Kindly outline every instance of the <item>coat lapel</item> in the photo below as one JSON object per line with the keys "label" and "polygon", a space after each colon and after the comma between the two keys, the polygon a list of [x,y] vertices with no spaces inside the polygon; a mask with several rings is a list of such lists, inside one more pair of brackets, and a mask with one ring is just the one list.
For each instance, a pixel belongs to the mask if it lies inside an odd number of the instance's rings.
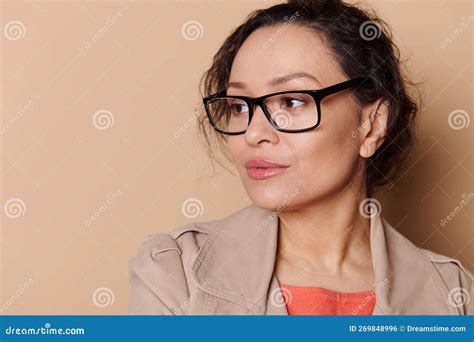
{"label": "coat lapel", "polygon": [[[274,270],[278,238],[278,216],[276,212],[251,205],[223,219],[215,222],[215,226],[199,253],[192,268],[193,275],[203,291],[210,295],[235,304],[246,309],[248,314],[263,315],[288,315]],[[423,252],[389,225],[380,215],[371,216],[370,227],[370,240],[375,279],[376,304],[373,315],[420,314],[457,314],[446,303],[448,292],[440,285],[441,279]],[[219,310],[214,307],[212,313],[219,314]]]}
{"label": "coat lapel", "polygon": [[278,228],[278,217],[274,211],[262,209],[251,205],[215,223],[215,227],[200,251],[193,266],[192,273],[203,291],[215,296],[232,302],[245,308],[254,314],[265,314],[267,295],[272,278],[277,246]]}
{"label": "coat lapel", "polygon": [[373,315],[416,315],[439,314],[457,314],[455,308],[447,305],[448,293],[447,287],[442,285],[442,280],[424,251],[415,245],[396,230],[380,215],[376,215],[371,218],[371,231],[370,235],[375,281],[374,288],[376,295],[376,304]]}

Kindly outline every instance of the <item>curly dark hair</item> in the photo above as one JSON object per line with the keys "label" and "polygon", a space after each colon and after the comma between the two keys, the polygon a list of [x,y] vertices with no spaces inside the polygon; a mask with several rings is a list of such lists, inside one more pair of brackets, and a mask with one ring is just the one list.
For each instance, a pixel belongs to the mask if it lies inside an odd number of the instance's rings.
{"label": "curly dark hair", "polygon": [[[381,98],[388,104],[387,134],[383,143],[373,156],[367,159],[365,169],[367,192],[369,196],[378,188],[395,180],[400,173],[405,160],[415,140],[416,122],[418,103],[413,94],[407,90],[415,84],[404,75],[399,50],[392,40],[392,34],[387,24],[371,10],[363,9],[358,5],[345,3],[339,0],[290,0],[286,3],[278,4],[268,8],[256,10],[248,15],[245,22],[232,31],[213,58],[212,64],[200,80],[201,97],[205,97],[226,89],[233,61],[239,49],[247,37],[257,29],[269,26],[285,24],[292,17],[297,17],[293,24],[312,29],[323,37],[344,73],[350,78],[369,76],[371,81],[354,90],[355,99],[361,105],[367,104]],[[206,115],[198,117],[199,129],[210,157],[224,167],[213,150],[217,146],[230,161],[225,145],[225,137],[212,129]]]}

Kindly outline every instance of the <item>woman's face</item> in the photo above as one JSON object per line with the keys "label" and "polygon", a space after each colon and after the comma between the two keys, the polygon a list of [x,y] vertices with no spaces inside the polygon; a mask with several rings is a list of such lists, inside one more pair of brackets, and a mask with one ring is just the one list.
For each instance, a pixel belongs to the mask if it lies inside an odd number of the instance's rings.
{"label": "woman's face", "polygon": [[[353,136],[360,124],[360,109],[351,95],[351,89],[328,96],[321,102],[321,123],[316,129],[300,133],[286,133],[275,130],[265,117],[260,107],[256,105],[252,120],[245,134],[226,137],[229,150],[247,192],[254,204],[262,208],[275,209],[282,206],[286,208],[296,208],[334,193],[346,186],[351,182],[361,167],[359,152],[361,145],[357,136]],[[321,39],[314,33],[300,26],[290,25],[274,37],[278,27],[269,27],[258,29],[249,36],[239,50],[233,63],[229,80],[228,95],[243,95],[255,97],[279,91],[320,89],[347,80],[329,49]],[[250,163],[263,160],[286,166],[282,168],[254,169]],[[294,77],[289,77],[286,81],[271,85],[273,79],[297,73],[301,75]],[[309,76],[301,76],[304,72]]]}

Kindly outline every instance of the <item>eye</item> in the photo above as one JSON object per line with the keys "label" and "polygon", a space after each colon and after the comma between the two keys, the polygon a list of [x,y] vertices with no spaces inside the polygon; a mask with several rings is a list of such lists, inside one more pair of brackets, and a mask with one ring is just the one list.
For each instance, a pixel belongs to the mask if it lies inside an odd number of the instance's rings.
{"label": "eye", "polygon": [[235,101],[230,103],[229,102],[230,111],[232,115],[236,115],[243,114],[248,112],[248,107],[246,103],[245,102]]}
{"label": "eye", "polygon": [[283,104],[286,108],[293,108],[301,106],[305,104],[305,103],[304,99],[302,99],[295,97],[286,96],[281,99]]}

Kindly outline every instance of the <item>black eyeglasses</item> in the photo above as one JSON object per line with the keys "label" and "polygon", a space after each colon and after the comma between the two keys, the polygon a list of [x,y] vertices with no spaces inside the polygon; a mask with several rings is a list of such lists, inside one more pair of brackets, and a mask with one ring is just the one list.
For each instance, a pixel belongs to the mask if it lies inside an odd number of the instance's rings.
{"label": "black eyeglasses", "polygon": [[282,132],[295,133],[307,131],[315,128],[319,126],[321,119],[321,102],[323,98],[333,94],[350,88],[357,87],[370,78],[367,77],[360,77],[349,80],[318,90],[301,90],[277,92],[255,98],[244,96],[236,96],[226,95],[226,90],[210,96],[203,98],[203,103],[212,126],[218,132],[229,135],[237,135],[245,133],[251,121],[254,111],[255,104],[259,105],[271,125],[277,130]]}

